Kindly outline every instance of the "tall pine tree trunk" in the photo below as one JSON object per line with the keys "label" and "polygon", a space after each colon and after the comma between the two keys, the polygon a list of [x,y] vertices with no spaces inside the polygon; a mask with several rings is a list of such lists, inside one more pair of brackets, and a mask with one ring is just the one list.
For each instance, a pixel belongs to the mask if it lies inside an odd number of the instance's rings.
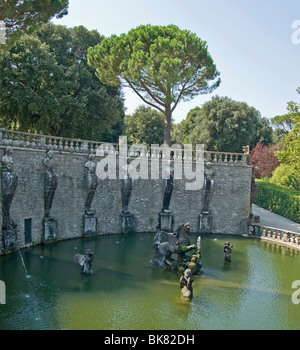
{"label": "tall pine tree trunk", "polygon": [[167,106],[165,110],[165,118],[164,123],[165,121],[164,130],[164,144],[166,144],[169,146],[171,146],[171,120],[172,112],[170,106]]}

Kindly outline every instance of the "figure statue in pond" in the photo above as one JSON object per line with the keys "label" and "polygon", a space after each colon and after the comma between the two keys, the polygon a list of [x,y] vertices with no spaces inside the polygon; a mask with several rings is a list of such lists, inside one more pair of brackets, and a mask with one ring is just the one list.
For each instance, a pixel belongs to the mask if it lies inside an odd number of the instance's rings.
{"label": "figure statue in pond", "polygon": [[196,243],[197,248],[197,252],[191,256],[190,263],[189,261],[188,267],[192,272],[192,274],[197,274],[200,270],[202,266],[201,261],[200,263],[201,255],[201,237],[199,236],[197,240],[197,245]]}
{"label": "figure statue in pond", "polygon": [[94,254],[90,249],[86,249],[84,252],[84,254],[76,254],[74,257],[74,261],[79,264],[82,268],[82,273],[85,274],[90,274],[91,272],[91,268],[94,255]]}
{"label": "figure statue in pond", "polygon": [[9,250],[14,248],[17,242],[17,226],[11,217],[10,212],[11,205],[13,200],[18,183],[18,176],[13,170],[12,147],[8,146],[5,150],[5,154],[2,158],[1,186],[2,196],[2,208],[3,222],[2,226],[3,234],[2,239],[4,248]]}
{"label": "figure statue in pond", "polygon": [[180,286],[183,297],[192,298],[193,296],[193,290],[192,285],[193,281],[194,281],[192,272],[189,268],[184,271],[184,275],[180,278]]}
{"label": "figure statue in pond", "polygon": [[44,164],[46,167],[45,177],[44,192],[45,198],[44,205],[45,217],[49,217],[55,192],[57,187],[58,180],[58,176],[53,170],[53,166],[54,168],[55,161],[53,157],[55,152],[51,150],[47,152],[47,156],[44,160]]}
{"label": "figure statue in pond", "polygon": [[231,254],[233,249],[233,245],[230,245],[230,242],[225,242],[224,247],[224,261],[226,262],[230,262],[231,260]]}

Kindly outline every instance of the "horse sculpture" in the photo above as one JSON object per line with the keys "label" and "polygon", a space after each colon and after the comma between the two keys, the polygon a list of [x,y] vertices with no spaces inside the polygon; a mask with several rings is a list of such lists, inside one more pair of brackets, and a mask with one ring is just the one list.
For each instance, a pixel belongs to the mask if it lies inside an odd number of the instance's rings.
{"label": "horse sculpture", "polygon": [[[190,227],[189,223],[185,223],[180,225],[173,234],[162,230],[158,230],[154,238],[153,249],[154,254],[153,258],[150,262],[150,265],[155,266],[162,267],[171,270],[178,270],[182,266],[188,265],[188,261],[189,257],[186,256],[186,252],[196,248],[195,244],[191,245],[189,239],[190,231]],[[177,254],[177,260],[171,257],[173,254]]]}

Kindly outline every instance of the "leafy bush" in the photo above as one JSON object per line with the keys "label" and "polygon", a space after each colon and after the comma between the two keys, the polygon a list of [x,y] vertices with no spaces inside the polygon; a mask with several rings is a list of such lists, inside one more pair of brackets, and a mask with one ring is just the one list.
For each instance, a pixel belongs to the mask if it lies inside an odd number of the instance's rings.
{"label": "leafy bush", "polygon": [[257,178],[269,177],[272,173],[279,165],[279,161],[277,157],[275,156],[274,152],[277,151],[277,145],[267,146],[262,143],[260,141],[250,153],[251,161],[251,165],[257,167],[258,169],[256,175]]}
{"label": "leafy bush", "polygon": [[279,164],[281,165],[277,168],[276,168],[270,180],[270,183],[283,186],[288,187],[295,190],[300,191],[300,175],[297,171],[293,165],[285,164]]}
{"label": "leafy bush", "polygon": [[293,190],[286,187],[276,185],[269,182],[264,181],[260,180],[255,180],[259,185],[259,190],[254,200],[254,203],[264,208],[298,223],[300,223],[300,191]]}

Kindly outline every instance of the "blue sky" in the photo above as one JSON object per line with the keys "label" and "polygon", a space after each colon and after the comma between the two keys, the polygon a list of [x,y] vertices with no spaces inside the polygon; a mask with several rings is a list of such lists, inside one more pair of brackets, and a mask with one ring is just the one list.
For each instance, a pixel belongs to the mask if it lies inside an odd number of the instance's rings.
{"label": "blue sky", "polygon": [[[176,123],[186,118],[187,113],[193,108],[201,105],[216,95],[229,97],[234,100],[244,102],[260,111],[263,117],[271,118],[277,115],[285,114],[288,100],[299,102],[300,98],[296,90],[300,85],[300,43],[296,44],[293,36],[300,40],[300,26],[292,28],[293,23],[300,20],[300,0],[163,0],[70,0],[69,14],[63,18],[52,22],[70,27],[82,25],[91,30],[96,29],[104,36],[126,33],[131,29],[143,24],[161,25],[174,24],[183,29],[187,29],[195,33],[203,40],[207,41],[208,49],[219,71],[222,82],[219,88],[209,95],[201,95],[189,102],[180,102],[173,114]],[[142,102],[134,93],[125,89],[125,96],[126,114],[132,113]],[[299,27],[299,36],[297,31]]]}

